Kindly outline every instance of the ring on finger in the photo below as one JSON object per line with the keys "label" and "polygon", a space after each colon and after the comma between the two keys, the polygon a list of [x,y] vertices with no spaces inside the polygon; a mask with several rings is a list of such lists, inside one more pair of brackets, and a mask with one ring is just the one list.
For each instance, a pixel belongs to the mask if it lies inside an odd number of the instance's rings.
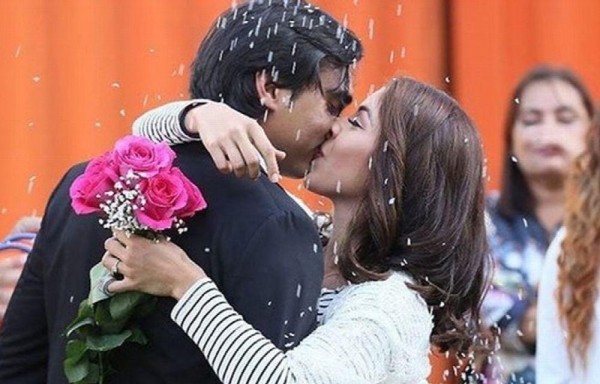
{"label": "ring on finger", "polygon": [[101,290],[104,294],[108,296],[113,296],[114,294],[108,290],[109,286],[109,285],[116,280],[114,277],[110,277],[105,279],[101,286]]}
{"label": "ring on finger", "polygon": [[116,275],[120,274],[118,268],[121,261],[122,260],[118,259],[117,260],[113,266],[112,266],[111,270],[111,274],[112,276],[116,276]]}

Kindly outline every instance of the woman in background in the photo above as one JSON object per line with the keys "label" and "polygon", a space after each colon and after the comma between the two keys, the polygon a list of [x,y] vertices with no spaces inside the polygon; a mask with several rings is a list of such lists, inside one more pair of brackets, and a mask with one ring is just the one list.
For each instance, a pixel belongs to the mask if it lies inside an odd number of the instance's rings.
{"label": "woman in background", "polygon": [[486,361],[485,376],[493,383],[535,383],[534,359],[536,348],[536,334],[535,327],[537,300],[536,293],[545,253],[564,217],[565,185],[567,173],[575,158],[583,151],[585,144],[584,140],[593,111],[593,105],[590,95],[581,81],[568,69],[539,66],[529,71],[521,80],[514,91],[505,126],[505,153],[502,186],[499,194],[493,194],[487,199],[489,244],[496,266],[493,285],[484,302],[485,321],[499,335],[500,349]]}
{"label": "woman in background", "polygon": [[538,351],[536,359],[537,367],[537,382],[545,384],[596,384],[600,377],[600,356],[599,331],[600,300],[598,294],[600,286],[600,113],[598,110],[588,136],[586,152],[577,160],[567,186],[567,200],[564,227],[559,233],[549,249],[540,284],[538,314]]}

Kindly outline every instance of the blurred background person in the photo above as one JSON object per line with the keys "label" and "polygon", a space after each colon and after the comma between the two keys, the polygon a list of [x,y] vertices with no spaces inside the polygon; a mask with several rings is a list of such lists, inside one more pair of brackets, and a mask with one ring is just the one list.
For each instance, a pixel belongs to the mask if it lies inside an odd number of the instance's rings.
{"label": "blurred background person", "polygon": [[548,250],[540,283],[537,332],[539,341],[536,359],[537,375],[537,383],[550,384],[567,383],[588,384],[597,383],[600,376],[600,346],[598,342],[600,303],[598,296],[600,265],[600,180],[600,111],[598,111],[588,135],[586,152],[578,158],[567,183],[567,199],[564,225]]}
{"label": "blurred background person", "polygon": [[488,358],[485,364],[485,376],[494,383],[535,383],[534,359],[536,348],[536,336],[535,323],[537,299],[536,292],[545,253],[564,218],[565,184],[568,171],[574,160],[584,149],[585,137],[593,112],[593,104],[590,94],[576,75],[568,69],[545,66],[536,66],[524,75],[514,90],[505,125],[505,149],[501,190],[490,195],[487,200],[488,216],[488,234],[491,252],[496,264],[493,285],[484,302],[485,318],[500,342],[500,349]]}
{"label": "blurred background person", "polygon": [[0,244],[0,326],[5,312],[22,270],[28,254],[33,244],[33,239],[35,235],[39,230],[41,222],[41,218],[36,216],[27,216],[19,219],[7,237]]}

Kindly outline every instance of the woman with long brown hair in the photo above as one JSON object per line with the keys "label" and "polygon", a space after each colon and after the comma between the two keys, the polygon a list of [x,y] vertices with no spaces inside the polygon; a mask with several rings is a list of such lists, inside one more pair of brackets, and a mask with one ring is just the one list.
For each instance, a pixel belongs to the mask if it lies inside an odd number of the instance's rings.
{"label": "woman with long brown hair", "polygon": [[564,383],[590,384],[597,383],[600,377],[600,347],[599,340],[600,325],[598,317],[600,313],[600,303],[598,292],[600,283],[600,110],[596,115],[588,133],[586,151],[577,160],[568,181],[566,212],[564,227],[559,233],[549,249],[540,285],[538,313],[538,335],[537,376],[538,382],[543,384]]}
{"label": "woman with long brown hair", "polygon": [[[333,232],[325,252],[326,292],[318,306],[320,326],[299,344],[286,352],[280,350],[243,320],[227,302],[211,279],[172,242],[155,243],[139,237],[119,233],[107,242],[103,264],[110,269],[117,263],[125,279],[111,283],[110,292],[137,290],[178,300],[170,317],[195,341],[223,383],[326,383],[337,384],[396,383],[425,384],[429,371],[428,355],[431,342],[444,351],[466,352],[473,340],[479,317],[478,313],[490,266],[485,236],[484,215],[483,154],[477,130],[466,114],[450,96],[429,86],[407,78],[392,81],[369,97],[349,119],[336,119],[330,136],[315,157],[306,181],[308,189],[332,199],[335,208]],[[265,303],[266,307],[286,303]]]}

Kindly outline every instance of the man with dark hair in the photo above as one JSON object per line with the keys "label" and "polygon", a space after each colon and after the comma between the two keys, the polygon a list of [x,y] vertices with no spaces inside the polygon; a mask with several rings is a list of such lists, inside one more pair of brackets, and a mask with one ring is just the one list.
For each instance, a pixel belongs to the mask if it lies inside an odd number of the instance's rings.
{"label": "man with dark hair", "polygon": [[[281,164],[282,174],[301,178],[326,137],[335,118],[350,100],[349,66],[361,58],[362,48],[355,36],[324,12],[301,1],[252,1],[232,9],[221,16],[201,45],[194,63],[190,89],[193,97],[221,101],[261,121],[261,127],[273,143],[288,154]],[[221,173],[214,165],[211,154],[222,155],[221,170],[231,166],[239,174],[257,153],[243,153],[241,148],[216,148],[202,136],[204,146],[194,143],[175,146],[177,166],[201,189],[209,207],[186,222],[189,232],[173,238],[211,277],[224,293],[231,304],[252,324],[279,347],[290,348],[311,332],[315,325],[316,303],[321,287],[323,264],[318,236],[310,219],[283,189],[263,175],[253,181]],[[66,343],[65,328],[75,316],[79,302],[87,297],[89,289],[88,271],[104,255],[103,243],[111,234],[102,229],[94,217],[75,215],[70,206],[69,187],[75,178],[83,172],[85,164],[75,166],[67,173],[51,196],[40,232],[8,310],[0,337],[0,383],[64,383],[63,363]],[[148,345],[126,344],[110,356],[115,371],[110,383],[219,383],[217,378],[195,345],[169,318],[175,301],[161,297],[155,310],[138,323],[149,340]],[[181,119],[203,111],[196,103],[186,103]],[[274,162],[274,152],[259,146],[270,164]],[[214,131],[227,130],[225,126],[214,126]]]}

